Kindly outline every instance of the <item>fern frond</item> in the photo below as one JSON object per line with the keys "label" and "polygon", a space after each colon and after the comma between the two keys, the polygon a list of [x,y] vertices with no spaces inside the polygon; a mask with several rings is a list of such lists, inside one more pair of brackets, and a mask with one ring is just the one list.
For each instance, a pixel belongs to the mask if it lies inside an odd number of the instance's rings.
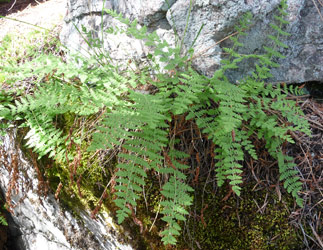
{"label": "fern frond", "polygon": [[118,170],[117,174],[118,178],[117,193],[116,205],[120,208],[117,213],[119,224],[131,213],[127,205],[136,206],[137,193],[141,191],[142,187],[145,183],[144,179],[146,176],[145,169],[154,168],[158,169],[163,159],[160,154],[163,147],[167,146],[167,133],[162,129],[168,126],[165,122],[168,118],[162,114],[166,112],[163,101],[159,96],[147,95],[133,91],[129,91],[131,92],[128,97],[130,101],[125,101],[117,109],[110,113],[107,113],[105,118],[102,121],[97,133],[93,135],[93,141],[89,150],[104,149],[108,147],[111,148],[117,145],[121,147],[123,152],[118,155],[119,159]]}
{"label": "fern frond", "polygon": [[170,179],[163,185],[161,193],[165,198],[165,200],[160,202],[163,207],[163,209],[161,213],[164,214],[163,221],[167,222],[167,228],[161,233],[163,236],[162,240],[165,245],[170,244],[176,245],[176,238],[180,233],[181,228],[178,223],[178,221],[184,221],[187,214],[186,207],[192,205],[192,199],[187,193],[194,190],[185,183],[186,175],[181,172],[181,170],[187,169],[188,166],[179,162],[176,158],[183,155],[182,153],[175,150],[171,150],[168,155],[165,152],[165,167],[159,170],[162,173],[166,173],[171,175]]}
{"label": "fern frond", "polygon": [[231,133],[227,133],[222,136],[217,138],[216,143],[219,147],[214,150],[216,154],[215,159],[220,160],[216,163],[217,181],[219,186],[223,185],[226,179],[230,180],[230,184],[234,192],[239,196],[241,188],[237,185],[242,183],[242,178],[240,174],[242,173],[241,167],[243,166],[239,163],[244,159],[242,148],[239,142],[240,140],[239,136],[233,139]]}
{"label": "fern frond", "polygon": [[290,157],[285,155],[280,151],[277,153],[277,157],[280,175],[280,180],[284,182],[284,186],[287,191],[292,194],[292,195],[296,200],[297,204],[301,207],[303,207],[303,200],[304,199],[300,198],[299,193],[302,189],[302,183],[298,175],[298,171],[295,170],[296,165],[293,162],[293,158]]}

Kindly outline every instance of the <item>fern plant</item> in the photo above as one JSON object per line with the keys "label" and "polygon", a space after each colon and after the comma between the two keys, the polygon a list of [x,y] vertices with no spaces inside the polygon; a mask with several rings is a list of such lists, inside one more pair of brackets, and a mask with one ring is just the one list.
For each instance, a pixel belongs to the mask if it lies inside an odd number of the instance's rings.
{"label": "fern plant", "polygon": [[[225,49],[229,57],[222,61],[222,66],[211,79],[199,74],[190,66],[190,54],[182,55],[181,43],[174,47],[159,38],[156,32],[148,33],[146,27],[139,28],[136,21],[132,22],[111,10],[103,10],[126,26],[122,28],[110,28],[105,32],[116,33],[122,32],[132,37],[143,41],[155,51],[150,56],[152,69],[141,69],[137,72],[130,70],[119,70],[126,67],[115,67],[108,55],[102,53],[99,42],[92,43],[89,35],[83,36],[95,51],[90,59],[79,56],[73,57],[74,63],[67,63],[52,55],[41,55],[19,67],[22,79],[27,76],[36,76],[37,82],[31,93],[12,98],[7,93],[1,93],[0,115],[3,120],[18,120],[21,126],[30,128],[26,136],[27,145],[41,156],[48,155],[61,162],[66,158],[69,141],[80,144],[80,139],[77,134],[67,135],[55,122],[60,115],[69,113],[87,119],[100,111],[95,130],[90,136],[92,143],[88,150],[93,151],[110,148],[118,149],[118,158],[115,189],[118,223],[122,222],[131,214],[146,183],[147,171],[152,170],[163,176],[161,192],[162,220],[168,224],[162,234],[164,244],[176,244],[176,238],[180,233],[180,221],[184,221],[188,213],[186,208],[193,203],[189,193],[194,190],[187,184],[188,154],[178,149],[176,134],[172,131],[174,117],[182,116],[195,123],[200,130],[214,145],[215,169],[218,187],[228,181],[235,193],[239,195],[241,190],[243,163],[246,154],[257,160],[257,154],[252,139],[255,134],[261,139],[265,140],[267,150],[278,162],[280,178],[288,192],[294,196],[298,205],[302,206],[302,200],[299,195],[302,185],[291,157],[284,154],[282,147],[284,142],[293,142],[290,132],[299,131],[310,134],[309,126],[295,101],[287,99],[288,89],[265,84],[264,80],[271,77],[270,68],[279,66],[273,58],[284,58],[277,48],[287,46],[281,42],[280,37],[289,35],[282,28],[288,22],[283,19],[286,14],[286,1],[282,0],[279,10],[280,15],[275,17],[277,23],[271,25],[276,35],[270,35],[269,39],[273,42],[272,46],[264,47],[265,54],[259,55],[254,54],[248,55],[239,54],[236,50],[243,45],[238,38],[245,35],[253,17],[248,12],[236,28],[238,35],[231,38],[234,47]],[[256,61],[254,72],[244,78],[236,85],[231,83],[225,74],[227,70],[238,68],[241,61],[251,59]]]}

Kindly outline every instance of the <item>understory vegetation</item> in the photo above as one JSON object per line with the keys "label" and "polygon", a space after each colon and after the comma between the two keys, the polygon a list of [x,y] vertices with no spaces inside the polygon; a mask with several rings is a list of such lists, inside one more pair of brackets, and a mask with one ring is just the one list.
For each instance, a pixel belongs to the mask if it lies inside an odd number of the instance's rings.
{"label": "understory vegetation", "polygon": [[[235,224],[225,222],[217,224],[219,210],[232,208],[234,201],[233,197],[241,197],[241,207],[246,208],[245,215],[255,213],[258,209],[247,200],[253,187],[243,181],[247,170],[243,165],[246,159],[258,159],[260,155],[256,141],[264,143],[260,148],[270,157],[277,161],[279,180],[285,188],[284,199],[290,204],[296,203],[299,207],[303,207],[302,185],[294,160],[282,147],[287,143],[293,143],[293,133],[298,132],[310,135],[309,125],[300,107],[288,96],[301,93],[299,89],[282,84],[266,84],[265,80],[271,77],[270,68],[279,66],[275,60],[284,57],[279,51],[281,47],[286,48],[281,38],[290,35],[282,29],[289,23],[284,18],[286,14],[286,1],[283,0],[275,18],[276,24],[270,24],[274,31],[269,36],[271,43],[264,48],[265,54],[242,55],[237,52],[237,48],[243,46],[238,37],[246,36],[252,20],[251,14],[247,13],[236,27],[237,35],[231,37],[233,47],[224,49],[228,56],[222,61],[222,65],[210,79],[198,73],[191,67],[192,49],[184,54],[182,44],[172,47],[155,33],[148,33],[146,27],[138,27],[137,22],[126,19],[111,10],[103,10],[121,22],[125,26],[105,31],[111,33],[124,33],[145,43],[153,52],[147,55],[149,66],[133,69],[130,59],[127,65],[117,65],[102,48],[102,41],[91,37],[92,32],[83,30],[92,55],[88,57],[77,55],[65,57],[56,38],[47,39],[51,34],[41,34],[42,46],[27,46],[23,51],[11,46],[15,38],[7,34],[0,47],[0,82],[2,86],[0,96],[0,112],[2,132],[13,126],[19,126],[28,153],[33,158],[38,157],[41,168],[40,173],[48,179],[57,199],[61,198],[72,208],[74,202],[91,209],[94,218],[101,208],[115,212],[118,223],[135,223],[140,234],[154,234],[156,238],[161,237],[163,244],[185,247],[181,231],[184,227],[194,245],[193,236],[205,242],[204,247],[214,244],[210,239],[222,242],[221,250],[229,247],[221,234],[212,231],[210,235],[193,235],[209,225],[222,231],[226,228],[232,230],[243,221],[250,221],[250,228],[241,229],[237,235],[247,234],[251,242],[239,242],[236,249],[246,249],[251,246],[261,250],[271,240],[272,246],[276,244],[275,237],[280,237],[278,242],[296,242],[296,235],[288,224],[286,214],[277,212],[285,204],[281,199],[269,198],[277,207],[257,217],[257,222],[237,216]],[[237,84],[232,84],[226,75],[226,71],[238,68],[241,61],[250,59],[255,61],[254,71],[247,75]],[[212,191],[221,187],[222,199],[216,198]],[[198,216],[198,224],[186,219],[193,216],[193,209]],[[195,203],[206,195],[205,202],[201,207]],[[228,201],[227,207],[220,208],[219,201]],[[265,231],[257,226],[260,220],[266,225]],[[280,245],[282,249],[290,249],[291,245]],[[157,243],[146,243],[151,246],[161,248]],[[231,209],[227,218],[233,217]],[[72,193],[76,199],[70,198]],[[145,211],[149,214],[142,216]]]}

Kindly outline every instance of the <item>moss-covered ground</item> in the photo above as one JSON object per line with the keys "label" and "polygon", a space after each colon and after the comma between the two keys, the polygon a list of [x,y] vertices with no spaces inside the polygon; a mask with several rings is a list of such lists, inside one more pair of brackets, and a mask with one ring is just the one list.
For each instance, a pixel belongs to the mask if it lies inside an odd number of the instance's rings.
{"label": "moss-covered ground", "polygon": [[262,189],[258,190],[253,190],[254,184],[250,183],[242,188],[241,197],[231,195],[228,199],[226,195],[230,188],[224,187],[214,192],[206,192],[196,191],[195,198],[196,198],[195,205],[191,210],[191,215],[185,226],[183,236],[179,248],[204,249],[297,249],[302,243],[298,237],[294,227],[289,224],[289,212],[288,208],[293,205],[294,201],[286,196],[280,201],[274,191]]}
{"label": "moss-covered ground", "polygon": [[157,186],[153,187],[148,185],[146,194],[139,202],[136,216],[143,224],[144,232],[140,232],[140,227],[130,220],[127,221],[131,226],[134,237],[141,238],[140,243],[136,249],[256,249],[304,249],[302,241],[294,227],[289,222],[290,209],[294,204],[294,200],[287,195],[280,202],[274,190],[266,190],[265,188],[252,190],[255,185],[253,182],[243,187],[241,197],[233,195],[228,197],[229,187],[222,187],[216,191],[198,190],[194,194],[195,199],[194,204],[190,210],[190,214],[187,221],[182,225],[183,229],[182,235],[178,238],[179,242],[176,247],[166,247],[162,245],[159,235],[159,230],[164,224],[159,220],[155,221],[155,213],[158,212],[158,199],[160,198]]}

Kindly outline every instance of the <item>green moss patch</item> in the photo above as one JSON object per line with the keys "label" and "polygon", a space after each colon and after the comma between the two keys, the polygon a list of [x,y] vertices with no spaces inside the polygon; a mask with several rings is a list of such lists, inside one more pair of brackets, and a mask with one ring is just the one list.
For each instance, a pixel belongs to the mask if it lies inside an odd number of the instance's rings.
{"label": "green moss patch", "polygon": [[197,192],[195,196],[196,200],[195,205],[191,210],[191,215],[185,226],[183,237],[179,246],[179,249],[189,248],[200,249],[298,249],[302,244],[294,228],[290,225],[288,220],[289,214],[288,207],[293,204],[293,199],[278,201],[277,196],[271,191],[262,190],[252,191],[253,186],[244,186],[241,193],[241,197],[231,196],[226,200],[225,197],[229,190],[228,187],[221,188],[216,193],[212,192]]}

